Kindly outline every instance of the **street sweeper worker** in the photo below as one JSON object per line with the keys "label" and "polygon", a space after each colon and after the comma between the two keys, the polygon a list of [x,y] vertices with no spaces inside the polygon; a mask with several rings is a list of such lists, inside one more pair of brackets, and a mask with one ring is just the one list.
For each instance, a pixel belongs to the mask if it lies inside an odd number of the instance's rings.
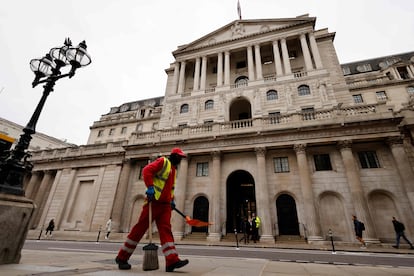
{"label": "street sweeper worker", "polygon": [[166,272],[171,272],[188,264],[189,260],[181,260],[179,257],[175,247],[174,240],[171,228],[171,221],[172,206],[175,205],[174,200],[174,191],[177,171],[177,167],[180,163],[182,158],[186,158],[186,154],[179,148],[173,148],[168,157],[159,157],[154,161],[145,166],[142,172],[144,181],[147,188],[146,193],[147,197],[142,209],[138,222],[132,228],[118,254],[115,260],[119,268],[124,270],[132,268],[128,261],[137,245],[149,227],[149,206],[148,202],[151,202],[152,208],[152,220],[155,220],[159,233],[162,251],[165,257],[166,267]]}

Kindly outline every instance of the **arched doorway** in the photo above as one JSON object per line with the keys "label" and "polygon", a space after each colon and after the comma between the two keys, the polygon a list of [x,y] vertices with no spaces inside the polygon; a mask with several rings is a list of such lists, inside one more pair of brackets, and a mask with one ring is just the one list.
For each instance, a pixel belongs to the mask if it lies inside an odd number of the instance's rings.
{"label": "arched doorway", "polygon": [[227,209],[226,232],[229,233],[233,233],[235,229],[240,229],[241,223],[244,217],[249,217],[252,213],[256,213],[255,188],[254,180],[251,174],[246,171],[242,170],[237,170],[230,174],[227,180]]}
{"label": "arched doorway", "polygon": [[278,221],[278,225],[279,235],[298,235],[300,234],[299,230],[299,226],[297,214],[296,204],[294,198],[287,194],[283,194],[278,197],[276,201],[276,205]]}
{"label": "arched doorway", "polygon": [[249,101],[247,99],[240,97],[232,102],[230,106],[230,121],[232,121],[248,119],[252,118],[251,111],[251,105]]}
{"label": "arched doorway", "polygon": [[[208,199],[204,196],[200,196],[195,199],[194,203],[193,214],[193,218],[196,219],[203,221],[208,221],[209,205]],[[205,232],[209,231],[207,226],[205,227],[192,227],[192,232]]]}

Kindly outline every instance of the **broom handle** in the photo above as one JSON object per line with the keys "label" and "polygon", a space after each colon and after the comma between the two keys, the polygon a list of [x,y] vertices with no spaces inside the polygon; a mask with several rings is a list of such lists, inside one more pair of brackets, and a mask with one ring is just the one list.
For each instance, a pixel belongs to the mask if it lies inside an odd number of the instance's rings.
{"label": "broom handle", "polygon": [[152,204],[153,203],[149,202],[149,229],[148,227],[149,231],[149,242],[152,243]]}
{"label": "broom handle", "polygon": [[186,215],[184,214],[179,210],[174,207],[173,209],[184,218],[186,218]]}

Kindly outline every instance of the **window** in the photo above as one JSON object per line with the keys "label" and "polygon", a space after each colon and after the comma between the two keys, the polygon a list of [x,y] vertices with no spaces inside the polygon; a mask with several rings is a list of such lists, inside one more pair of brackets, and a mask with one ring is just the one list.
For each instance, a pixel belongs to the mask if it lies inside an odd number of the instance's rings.
{"label": "window", "polygon": [[302,108],[301,112],[302,112],[303,121],[304,120],[315,120],[315,111],[313,107],[308,107],[310,108]]}
{"label": "window", "polygon": [[375,151],[361,151],[363,152],[358,152],[358,155],[360,162],[362,168],[379,168],[380,166],[379,161],[378,159]]}
{"label": "window", "polygon": [[205,103],[205,110],[212,109],[214,108],[214,101],[212,100],[207,100]]}
{"label": "window", "polygon": [[332,168],[329,154],[320,154],[318,155],[314,155],[314,159],[315,167],[316,171],[319,171],[332,170]]}
{"label": "window", "polygon": [[361,94],[356,94],[358,95],[353,95],[354,103],[363,103],[363,99]]}
{"label": "window", "polygon": [[397,70],[399,74],[402,79],[408,79],[410,78],[406,67],[397,67]]}
{"label": "window", "polygon": [[235,87],[241,87],[248,86],[248,78],[245,76],[240,76],[242,77],[238,77],[235,81]]}
{"label": "window", "polygon": [[189,111],[189,105],[187,104],[183,104],[180,109],[180,113],[188,113]]}
{"label": "window", "polygon": [[138,125],[137,123],[136,130],[137,132],[141,132],[143,128],[143,126],[140,122]]}
{"label": "window", "polygon": [[351,74],[350,68],[348,67],[342,67],[342,70],[344,75],[348,75]]}
{"label": "window", "polygon": [[273,159],[274,163],[274,169],[275,173],[279,173],[288,172],[290,171],[289,168],[288,158],[286,157],[278,157]]}
{"label": "window", "polygon": [[385,92],[386,91],[378,91],[376,92],[377,100],[380,101],[385,101],[387,100],[387,96]]}
{"label": "window", "polygon": [[414,95],[414,86],[408,86],[407,89],[407,93],[410,95]]}
{"label": "window", "polygon": [[127,127],[122,127],[121,132],[121,134],[126,134],[127,130]]}
{"label": "window", "polygon": [[274,100],[278,99],[278,94],[276,90],[268,90],[266,94],[268,102],[270,100]]}
{"label": "window", "polygon": [[289,59],[293,59],[297,58],[297,52],[294,50],[290,50],[292,51],[288,51]]}
{"label": "window", "polygon": [[298,88],[298,94],[299,96],[310,95],[310,89],[308,85],[300,85]]}
{"label": "window", "polygon": [[145,114],[145,109],[141,109],[140,112],[140,118],[144,118]]}
{"label": "window", "polygon": [[241,61],[236,63],[236,68],[238,69],[242,68],[246,68],[246,61]]}
{"label": "window", "polygon": [[269,115],[269,119],[271,124],[276,124],[280,123],[280,116],[281,116],[280,112],[270,112]]}
{"label": "window", "polygon": [[112,136],[114,134],[115,130],[115,128],[111,128],[109,132],[109,136]]}
{"label": "window", "polygon": [[152,130],[157,130],[158,128],[158,124],[159,126],[158,122],[156,122],[152,124]]}
{"label": "window", "polygon": [[204,162],[200,163],[197,163],[197,167],[196,176],[208,176],[208,162]]}
{"label": "window", "polygon": [[97,136],[98,137],[102,137],[104,133],[104,130],[99,130]]}

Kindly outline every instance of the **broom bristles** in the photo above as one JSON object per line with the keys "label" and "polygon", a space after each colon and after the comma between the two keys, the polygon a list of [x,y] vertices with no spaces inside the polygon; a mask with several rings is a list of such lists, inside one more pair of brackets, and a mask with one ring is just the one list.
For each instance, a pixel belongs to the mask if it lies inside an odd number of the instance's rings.
{"label": "broom bristles", "polygon": [[156,270],[159,268],[158,257],[158,246],[153,243],[150,243],[143,247],[144,253],[143,262],[143,266],[142,266],[144,271],[152,270]]}

